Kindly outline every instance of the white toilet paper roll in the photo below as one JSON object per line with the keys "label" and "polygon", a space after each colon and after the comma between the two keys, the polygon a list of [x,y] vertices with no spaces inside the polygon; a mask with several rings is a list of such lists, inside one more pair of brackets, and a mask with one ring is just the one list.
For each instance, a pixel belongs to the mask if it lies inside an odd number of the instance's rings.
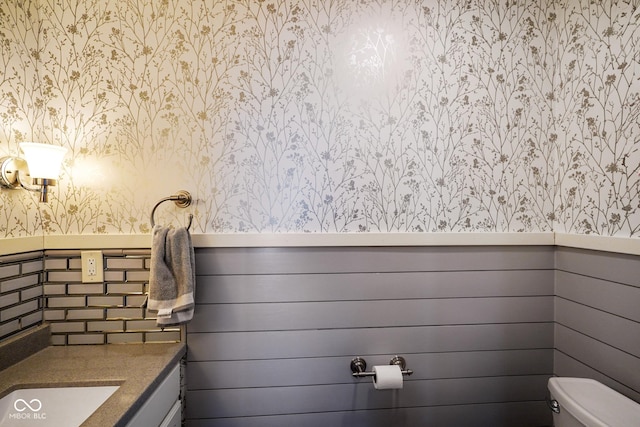
{"label": "white toilet paper roll", "polygon": [[376,374],[373,378],[373,382],[375,389],[381,390],[384,389],[402,389],[403,385],[403,378],[401,368],[397,365],[383,365],[379,366],[374,366],[372,371]]}

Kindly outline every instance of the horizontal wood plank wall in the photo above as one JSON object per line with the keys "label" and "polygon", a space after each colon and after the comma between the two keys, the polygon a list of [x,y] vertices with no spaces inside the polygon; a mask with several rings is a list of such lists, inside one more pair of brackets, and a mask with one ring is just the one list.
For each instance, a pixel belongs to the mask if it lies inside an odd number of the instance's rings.
{"label": "horizontal wood plank wall", "polygon": [[627,255],[569,248],[556,248],[556,290],[555,313],[556,320],[554,373],[559,376],[574,376],[594,378],[604,383],[635,400],[640,401],[640,256]]}
{"label": "horizontal wood plank wall", "polygon": [[[550,426],[550,412],[545,408],[546,383],[553,370],[553,331],[554,247],[523,247],[263,248],[212,248],[196,250],[197,285],[195,317],[187,328],[188,355],[186,413],[188,426],[243,427],[299,426],[312,427],[343,426],[355,427],[456,426]],[[414,374],[406,379],[402,390],[375,391],[370,379],[353,379],[348,365],[353,356],[365,357],[369,365],[387,364],[395,353],[405,357]]]}

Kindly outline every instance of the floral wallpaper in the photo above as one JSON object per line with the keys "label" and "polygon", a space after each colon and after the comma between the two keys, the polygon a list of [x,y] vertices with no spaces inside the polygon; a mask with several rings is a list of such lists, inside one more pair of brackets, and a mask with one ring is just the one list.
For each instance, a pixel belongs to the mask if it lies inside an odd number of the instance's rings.
{"label": "floral wallpaper", "polygon": [[606,1],[350,0],[8,0],[0,5],[0,155],[19,155],[18,143],[29,139],[68,147],[62,176],[48,204],[36,204],[34,195],[23,191],[0,191],[0,238],[42,234],[133,234],[150,232],[150,211],[156,201],[181,189],[189,190],[196,200],[186,211],[167,203],[158,209],[157,222],[186,223],[186,212],[193,212],[195,233],[294,232],[533,232],[554,230],[572,233],[635,236],[640,232],[638,139],[640,134],[640,13],[637,1]]}
{"label": "floral wallpaper", "polygon": [[640,167],[640,57],[640,3],[636,1],[573,2],[567,1],[559,3],[555,17],[557,21],[555,35],[561,48],[552,55],[557,79],[552,94],[554,105],[554,132],[560,140],[557,150],[558,175],[556,179],[555,220],[557,230],[586,234],[637,236],[640,231],[640,200],[638,182]]}

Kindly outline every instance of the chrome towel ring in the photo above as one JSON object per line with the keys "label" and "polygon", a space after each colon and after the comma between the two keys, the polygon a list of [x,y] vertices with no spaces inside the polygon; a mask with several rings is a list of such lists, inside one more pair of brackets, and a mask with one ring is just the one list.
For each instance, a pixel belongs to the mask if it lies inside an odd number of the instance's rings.
{"label": "chrome towel ring", "polygon": [[[151,226],[155,228],[155,222],[154,217],[156,209],[164,202],[169,201],[174,201],[175,205],[181,208],[185,208],[191,205],[192,201],[192,195],[187,191],[183,190],[179,190],[176,194],[170,196],[162,199],[157,202],[153,208],[151,212],[150,219]],[[187,230],[189,230],[191,226],[193,218],[193,214],[189,214],[189,222],[187,226]]]}

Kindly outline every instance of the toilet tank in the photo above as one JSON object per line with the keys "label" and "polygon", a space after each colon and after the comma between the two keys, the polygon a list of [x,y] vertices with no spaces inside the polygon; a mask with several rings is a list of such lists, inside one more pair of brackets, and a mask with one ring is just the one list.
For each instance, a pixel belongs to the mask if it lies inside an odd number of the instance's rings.
{"label": "toilet tank", "polygon": [[640,404],[639,404],[595,380],[583,378],[556,377],[549,379],[548,386],[552,400],[558,401],[560,412],[553,415],[555,427],[621,427],[640,426]]}

